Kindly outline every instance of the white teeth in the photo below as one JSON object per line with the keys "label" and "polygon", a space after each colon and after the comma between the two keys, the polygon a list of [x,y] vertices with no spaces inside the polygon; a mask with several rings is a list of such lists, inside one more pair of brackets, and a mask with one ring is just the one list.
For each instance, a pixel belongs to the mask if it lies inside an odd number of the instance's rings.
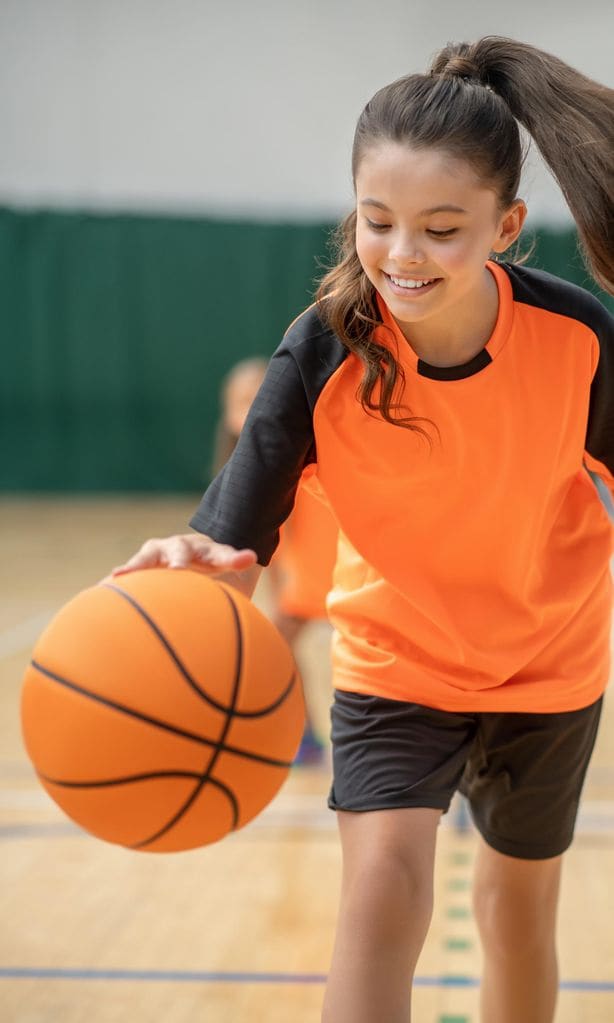
{"label": "white teeth", "polygon": [[402,279],[390,275],[390,279],[394,284],[403,288],[412,289],[420,288],[431,283],[435,279],[418,280]]}

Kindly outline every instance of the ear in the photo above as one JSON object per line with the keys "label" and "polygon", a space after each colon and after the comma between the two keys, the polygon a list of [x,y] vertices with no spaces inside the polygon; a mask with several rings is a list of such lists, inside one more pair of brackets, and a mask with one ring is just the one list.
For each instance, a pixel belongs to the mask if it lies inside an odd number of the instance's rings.
{"label": "ear", "polygon": [[492,250],[498,253],[502,253],[512,244],[516,241],[520,234],[527,215],[527,207],[523,200],[517,199],[503,214],[498,226],[498,231],[492,246]]}

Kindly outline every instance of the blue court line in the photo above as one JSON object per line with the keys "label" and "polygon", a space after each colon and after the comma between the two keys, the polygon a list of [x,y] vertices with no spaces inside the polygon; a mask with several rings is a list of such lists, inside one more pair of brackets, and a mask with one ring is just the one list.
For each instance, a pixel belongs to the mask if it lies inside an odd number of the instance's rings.
{"label": "blue court line", "polygon": [[[198,983],[231,983],[306,984],[325,984],[327,974],[313,973],[250,972],[116,969],[0,967],[0,979],[42,979],[171,982]],[[457,988],[478,988],[480,983],[478,978],[459,975],[444,975],[437,977],[416,977],[414,983],[416,987]],[[614,992],[614,981],[594,981],[570,980],[560,982],[560,990],[594,992]]]}

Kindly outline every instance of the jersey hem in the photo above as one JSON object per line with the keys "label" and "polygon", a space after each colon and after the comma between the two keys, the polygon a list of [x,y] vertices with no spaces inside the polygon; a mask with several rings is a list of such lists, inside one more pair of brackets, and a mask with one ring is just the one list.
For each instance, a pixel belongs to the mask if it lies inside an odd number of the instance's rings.
{"label": "jersey hem", "polygon": [[486,691],[456,691],[449,699],[445,697],[434,698],[426,687],[418,686],[402,691],[397,688],[381,685],[377,687],[360,677],[336,671],[333,678],[334,688],[350,692],[404,702],[416,703],[433,709],[458,713],[560,713],[585,709],[597,701],[608,688],[609,678],[600,679],[589,686],[585,686],[573,694],[562,692],[560,700],[553,697],[552,692],[536,694],[537,683],[525,683],[526,690],[531,690],[530,701],[519,698],[517,682],[513,687],[513,691],[503,683]]}

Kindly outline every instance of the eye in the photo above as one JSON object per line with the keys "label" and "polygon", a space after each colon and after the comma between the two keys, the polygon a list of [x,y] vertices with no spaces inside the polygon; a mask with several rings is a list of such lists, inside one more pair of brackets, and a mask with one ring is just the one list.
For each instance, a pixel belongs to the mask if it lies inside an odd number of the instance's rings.
{"label": "eye", "polygon": [[383,224],[378,222],[374,222],[368,218],[365,218],[368,227],[376,231],[382,231],[387,229],[391,226],[388,224]]}
{"label": "eye", "polygon": [[457,232],[458,228],[449,228],[451,229],[441,230],[428,229],[427,233],[434,237],[439,238],[447,238],[452,236]]}

